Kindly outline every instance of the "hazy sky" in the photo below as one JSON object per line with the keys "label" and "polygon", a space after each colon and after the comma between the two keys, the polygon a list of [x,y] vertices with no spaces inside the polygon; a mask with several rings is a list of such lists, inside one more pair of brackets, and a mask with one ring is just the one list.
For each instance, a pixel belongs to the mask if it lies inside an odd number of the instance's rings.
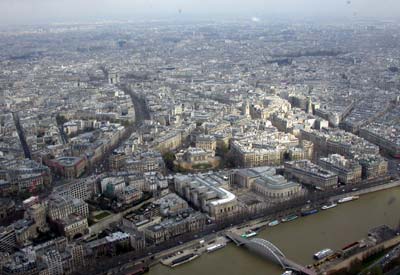
{"label": "hazy sky", "polygon": [[258,16],[274,14],[279,15],[295,14],[310,16],[316,15],[349,16],[400,17],[400,0],[0,0],[0,24],[52,22],[74,20],[88,20],[102,18],[115,19],[119,17],[123,19],[133,19],[138,16],[155,18],[162,15],[174,16],[187,15],[236,15],[242,13],[247,15],[252,14]]}

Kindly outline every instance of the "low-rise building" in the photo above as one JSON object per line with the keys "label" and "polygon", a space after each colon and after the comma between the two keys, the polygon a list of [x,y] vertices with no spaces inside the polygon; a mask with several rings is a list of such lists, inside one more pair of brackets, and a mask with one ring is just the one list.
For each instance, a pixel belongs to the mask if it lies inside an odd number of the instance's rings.
{"label": "low-rise building", "polygon": [[215,167],[218,163],[218,162],[215,156],[215,151],[206,150],[199,148],[191,147],[187,149],[180,152],[176,154],[176,159],[175,164],[185,169],[197,169],[203,166],[207,168]]}
{"label": "low-rise building", "polygon": [[139,201],[143,196],[143,192],[139,190],[133,186],[131,185],[127,185],[129,186],[125,186],[123,191],[122,192],[117,194],[117,198],[119,202],[125,205],[130,204],[136,201]]}
{"label": "low-rise building", "polygon": [[313,158],[314,148],[313,143],[305,140],[301,140],[303,141],[300,141],[299,146],[294,147],[290,147],[288,150],[288,157],[289,161],[306,159],[310,160]]}
{"label": "low-rise building", "polygon": [[264,148],[258,148],[251,145],[246,145],[236,141],[232,142],[230,147],[234,157],[235,162],[238,167],[244,167],[244,168],[270,165],[279,165],[282,163],[285,150],[285,147],[281,146],[264,146]]}
{"label": "low-rise building", "polygon": [[293,179],[298,181],[301,183],[323,189],[331,187],[336,186],[338,182],[338,176],[334,173],[323,168],[315,164],[308,160],[301,160],[297,161],[284,162],[284,170],[285,176],[289,179]]}
{"label": "low-rise building", "polygon": [[348,159],[343,156],[336,154],[332,154],[325,158],[319,158],[318,164],[322,167],[337,174],[340,182],[345,184],[356,183],[360,182],[362,177],[362,168],[358,161],[352,159]]}
{"label": "low-rise building", "polygon": [[188,210],[189,206],[187,202],[176,194],[175,193],[171,193],[164,196],[153,202],[153,204],[158,206],[160,210],[160,215],[164,217],[171,217],[179,215],[179,214]]}
{"label": "low-rise building", "polygon": [[389,127],[383,127],[382,125],[372,124],[360,129],[359,133],[360,137],[364,138],[370,142],[375,144],[387,152],[392,156],[396,158],[400,158],[400,128],[395,126]]}
{"label": "low-rise building", "polygon": [[1,272],[1,274],[8,275],[20,274],[29,275],[34,275],[38,274],[39,270],[38,265],[36,261],[36,254],[29,251],[25,252],[23,250],[12,255],[3,265]]}
{"label": "low-rise building", "polygon": [[68,196],[63,196],[53,195],[50,196],[47,204],[48,212],[48,216],[51,221],[62,220],[66,218],[71,214],[76,213],[84,217],[88,217],[89,211],[88,204],[83,201],[79,199]]}
{"label": "low-rise building", "polygon": [[239,211],[239,209],[236,196],[226,189],[228,186],[228,178],[214,173],[206,173],[208,174],[185,175],[177,174],[174,179],[175,189],[178,194],[191,203],[200,210],[206,213],[215,220],[221,220],[235,216]]}
{"label": "low-rise building", "polygon": [[51,160],[47,161],[48,166],[57,174],[68,179],[71,179],[80,177],[84,172],[86,168],[87,164],[87,160],[83,157],[60,157],[53,160]]}
{"label": "low-rise building", "polygon": [[96,177],[92,176],[94,177],[89,177],[81,179],[62,185],[54,187],[53,192],[55,194],[62,196],[68,196],[79,199],[84,200],[86,200],[91,199],[95,192]]}
{"label": "low-rise building", "polygon": [[108,256],[112,256],[116,255],[118,248],[122,248],[129,249],[131,246],[131,238],[130,234],[123,232],[118,232],[111,233],[111,234],[103,238],[89,242],[86,246],[91,250],[91,254],[95,257]]}
{"label": "low-rise building", "polygon": [[147,240],[152,243],[157,244],[161,243],[174,237],[192,232],[198,232],[204,229],[206,222],[206,217],[203,213],[194,212],[192,213],[183,213],[173,218],[168,218],[157,224],[147,227],[144,231],[146,239]]}
{"label": "low-rise building", "polygon": [[11,199],[7,198],[0,198],[0,222],[8,219],[12,217],[12,216],[15,212],[16,208],[15,206],[15,202]]}
{"label": "low-rise building", "polygon": [[242,169],[235,171],[234,176],[234,183],[242,187],[250,189],[254,191],[259,194],[271,199],[284,200],[290,199],[305,194],[300,184],[290,181],[286,180],[283,176],[276,173],[276,169],[272,167],[265,166],[263,167],[252,168],[246,169]]}
{"label": "low-rise building", "polygon": [[322,154],[338,154],[349,157],[354,157],[361,154],[366,154],[379,155],[379,147],[375,145],[360,137],[346,131],[337,129],[327,129],[325,128],[319,131],[317,130],[301,130],[301,138],[309,141],[313,142],[314,146],[314,150],[318,151]]}
{"label": "low-rise building", "polygon": [[208,151],[215,151],[217,146],[216,138],[214,136],[208,135],[198,135],[197,137],[196,135],[195,147],[198,148]]}
{"label": "low-rise building", "polygon": [[161,155],[154,152],[150,152],[148,153],[144,153],[137,156],[131,158],[127,158],[125,161],[124,168],[129,171],[132,172],[142,172],[140,173],[149,172],[161,172],[164,170],[165,166],[164,162]]}
{"label": "low-rise building", "polygon": [[4,227],[0,227],[0,251],[3,252],[13,252],[18,248],[17,243],[17,238],[15,229],[11,224],[10,226]]}
{"label": "low-rise building", "polygon": [[88,232],[88,225],[87,218],[75,213],[73,213],[61,220],[61,219],[55,221],[61,233],[69,240],[76,239],[84,235]]}
{"label": "low-rise building", "polygon": [[177,149],[182,143],[182,136],[180,131],[171,131],[167,133],[166,133],[158,138],[154,143],[154,148],[163,153],[173,150]]}
{"label": "low-rise building", "polygon": [[371,155],[363,154],[365,155],[357,156],[357,159],[362,167],[362,178],[364,179],[368,179],[368,180],[382,177],[387,176],[388,170],[388,162],[382,156],[378,155]]}
{"label": "low-rise building", "polygon": [[157,172],[147,172],[145,173],[144,174],[144,191],[151,192],[156,192],[157,190],[161,190],[169,188],[168,187],[168,182],[166,178],[161,173]]}

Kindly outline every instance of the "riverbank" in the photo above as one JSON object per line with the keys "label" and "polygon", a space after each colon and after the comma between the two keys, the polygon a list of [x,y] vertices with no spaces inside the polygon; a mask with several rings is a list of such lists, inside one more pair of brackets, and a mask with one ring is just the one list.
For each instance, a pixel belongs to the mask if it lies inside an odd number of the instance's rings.
{"label": "riverbank", "polygon": [[[380,240],[385,236],[370,236],[367,238],[355,242],[353,246],[338,251],[331,257],[313,265],[315,271],[319,274],[330,274],[334,272],[343,271],[347,272],[352,266],[355,262],[359,262],[361,267],[367,259],[377,255],[381,257],[386,254],[389,249],[399,245],[400,241],[400,237],[397,232],[389,232],[395,235],[385,240]],[[350,250],[356,250],[353,254]],[[360,273],[363,270],[359,270]],[[345,254],[350,254],[348,256]]]}
{"label": "riverbank", "polygon": [[[326,247],[337,250],[354,241],[365,237],[369,229],[384,224],[392,226],[397,226],[400,219],[400,214],[398,210],[400,206],[400,187],[366,194],[359,199],[319,213],[273,227],[266,226],[260,229],[257,237],[264,238],[278,246],[289,258],[303,265],[307,265],[313,262],[312,255],[316,252]],[[170,275],[191,274],[196,275],[205,274],[215,274],[215,266],[219,266],[218,275],[238,275],[248,273],[256,275],[266,274],[273,275],[282,273],[280,268],[254,255],[243,249],[237,248],[234,244],[229,244],[224,248],[210,255],[206,254],[189,263],[173,269],[160,265],[155,265],[150,271],[149,275]],[[259,226],[259,222],[266,224],[260,219],[242,225],[244,231]]]}
{"label": "riverbank", "polygon": [[282,221],[282,217],[286,217],[290,215],[296,215],[299,217],[309,215],[303,215],[303,208],[307,207],[316,211],[310,215],[318,214],[319,211],[327,211],[320,209],[328,202],[336,202],[343,198],[361,196],[372,193],[390,189],[400,187],[400,181],[391,181],[391,182],[377,186],[357,190],[343,194],[331,197],[325,201],[321,202],[306,204],[302,206],[292,209],[288,212],[289,211],[284,210],[273,215],[268,216],[247,222],[232,229],[229,230],[239,235],[243,234],[247,231],[254,231],[256,232],[265,229],[271,221],[278,221],[280,224]]}
{"label": "riverbank", "polygon": [[[288,214],[287,211],[283,211],[271,216],[249,221],[240,225],[229,228],[220,232],[231,231],[239,235],[242,235],[250,231],[257,232],[261,232],[269,228],[268,224],[273,220],[278,220],[280,221],[283,216]],[[329,201],[336,201],[344,197],[355,196],[362,196],[368,194],[385,190],[393,188],[400,186],[400,181],[391,182],[378,186],[368,188],[354,191],[341,195],[332,197]],[[300,213],[303,207],[299,207],[299,208],[292,210],[293,215],[295,212],[300,218]],[[314,205],[315,209],[322,211],[330,211],[328,210],[321,210],[322,203],[317,205]],[[195,252],[195,248],[190,248],[187,253]],[[156,265],[157,261],[153,261],[152,265]],[[179,250],[178,246],[175,250]],[[338,207],[341,207],[340,203]],[[176,251],[172,252],[176,254]]]}
{"label": "riverbank", "polygon": [[192,247],[164,256],[160,261],[162,264],[171,267],[173,267],[175,261],[179,260],[179,259],[188,255],[197,255],[199,256],[207,252],[213,252],[212,248],[215,247],[215,249],[218,247],[225,247],[228,241],[226,238],[221,236],[222,237],[217,237],[214,239],[210,240],[207,242],[203,239],[200,240],[196,246]]}
{"label": "riverbank", "polygon": [[[121,265],[123,261],[129,265],[136,262],[140,262],[144,261],[152,265],[156,265],[163,256],[173,253],[175,253],[180,250],[196,245],[200,239],[206,239],[207,241],[217,237],[217,234],[224,235],[225,230],[231,230],[234,228],[242,227],[246,230],[250,229],[254,229],[254,227],[260,227],[256,230],[263,231],[266,227],[264,222],[281,218],[294,213],[300,213],[306,202],[294,208],[284,208],[280,211],[272,214],[260,217],[257,219],[248,220],[242,223],[226,227],[220,230],[209,230],[207,234],[200,232],[196,235],[194,239],[188,238],[182,243],[169,248],[149,253],[145,257],[137,258],[133,253],[132,257],[128,254],[115,257],[114,256],[113,261],[104,260],[97,268],[98,271],[90,270],[93,273],[102,274],[102,270],[108,270],[110,274],[121,274],[119,271],[124,267]],[[395,187],[400,185],[400,181],[373,186],[378,188],[366,188],[365,192],[363,189],[351,191],[350,193],[342,193],[342,194],[312,202],[312,207],[320,209],[323,205],[332,200],[363,192],[372,194],[375,193],[381,193],[377,191]],[[276,226],[280,229],[285,228],[290,224],[296,223],[300,220],[313,220],[313,217],[322,215],[318,214],[316,215],[312,215],[310,218],[306,217]],[[310,263],[310,260],[303,262],[299,262],[306,265]],[[335,212],[335,208],[331,210],[321,212]],[[368,194],[364,194],[361,199],[363,202],[364,195],[368,196]],[[358,216],[353,219],[357,219],[360,217]],[[119,272],[113,273],[113,270]],[[200,261],[198,259],[194,262]],[[399,202],[400,200],[400,194],[399,196]],[[342,208],[343,206],[336,208]],[[342,222],[340,219],[339,223]]]}
{"label": "riverbank", "polygon": [[[400,180],[394,181],[393,180],[389,182],[381,185],[360,189],[350,192],[346,193],[345,197],[346,196],[359,196],[371,193],[376,192],[393,188],[398,187],[400,186]],[[340,195],[332,197],[332,200],[337,200],[345,196],[342,195]]]}

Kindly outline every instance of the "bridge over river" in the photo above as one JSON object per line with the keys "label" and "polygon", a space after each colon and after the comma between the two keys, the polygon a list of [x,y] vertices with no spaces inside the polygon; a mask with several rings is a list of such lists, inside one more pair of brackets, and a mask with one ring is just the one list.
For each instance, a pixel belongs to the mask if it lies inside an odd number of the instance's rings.
{"label": "bridge over river", "polygon": [[284,254],[280,249],[270,242],[264,239],[259,238],[247,239],[240,236],[232,232],[227,232],[226,236],[239,246],[243,246],[256,253],[260,255],[266,259],[272,262],[281,266],[285,270],[292,270],[298,273],[306,275],[316,275],[316,272],[305,267],[287,258]]}

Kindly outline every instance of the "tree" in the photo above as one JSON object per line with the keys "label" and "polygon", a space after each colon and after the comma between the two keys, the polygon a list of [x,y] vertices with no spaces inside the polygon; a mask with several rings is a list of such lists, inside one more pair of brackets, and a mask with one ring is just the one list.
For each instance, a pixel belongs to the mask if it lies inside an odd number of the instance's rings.
{"label": "tree", "polygon": [[68,121],[63,115],[57,114],[56,116],[56,120],[57,124],[61,126],[62,125]]}
{"label": "tree", "polygon": [[361,271],[362,267],[362,261],[357,258],[350,262],[350,263],[348,271],[348,274],[357,274]]}
{"label": "tree", "polygon": [[188,170],[180,166],[174,166],[172,170],[173,172],[178,173],[187,173],[188,171]]}
{"label": "tree", "polygon": [[225,156],[229,151],[229,146],[225,144],[224,145],[223,143],[221,147],[217,147],[216,153],[220,156]]}
{"label": "tree", "polygon": [[373,275],[383,275],[383,272],[380,266],[378,266],[378,265],[374,267],[369,270],[368,274]]}
{"label": "tree", "polygon": [[163,158],[166,168],[170,170],[171,171],[173,170],[174,166],[174,160],[176,159],[174,153],[170,151],[168,152],[166,152],[163,156]]}
{"label": "tree", "polygon": [[348,273],[347,268],[341,268],[343,269],[336,270],[332,272],[329,273],[329,275],[347,275]]}
{"label": "tree", "polygon": [[384,268],[384,272],[387,272],[392,270],[393,268],[398,267],[400,266],[400,256],[399,256],[385,266]]}

